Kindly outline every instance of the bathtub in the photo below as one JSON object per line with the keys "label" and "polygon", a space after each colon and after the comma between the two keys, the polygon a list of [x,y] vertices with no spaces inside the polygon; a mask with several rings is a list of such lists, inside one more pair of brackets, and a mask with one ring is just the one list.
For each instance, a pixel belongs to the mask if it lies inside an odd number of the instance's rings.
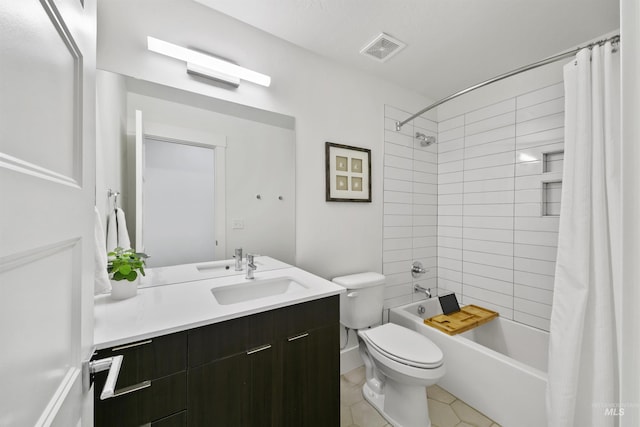
{"label": "bathtub", "polygon": [[[546,426],[545,398],[547,378],[548,333],[501,317],[459,335],[450,336],[423,323],[423,319],[442,313],[438,298],[427,300],[390,309],[389,321],[417,331],[431,340],[441,349],[444,355],[446,374],[438,384],[459,398],[505,427],[537,427]],[[426,309],[424,315],[417,312],[420,305]]]}

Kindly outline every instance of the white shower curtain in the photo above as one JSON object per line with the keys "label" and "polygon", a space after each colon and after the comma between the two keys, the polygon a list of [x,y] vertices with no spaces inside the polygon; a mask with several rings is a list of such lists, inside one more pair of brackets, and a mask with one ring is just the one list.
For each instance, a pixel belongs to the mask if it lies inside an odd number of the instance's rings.
{"label": "white shower curtain", "polygon": [[553,427],[612,427],[618,425],[618,339],[616,331],[616,299],[619,295],[620,283],[621,210],[620,197],[620,123],[619,114],[620,92],[619,54],[613,53],[611,43],[578,52],[574,61],[564,67],[565,96],[565,148],[562,199],[553,305],[551,319],[547,400],[548,426]]}

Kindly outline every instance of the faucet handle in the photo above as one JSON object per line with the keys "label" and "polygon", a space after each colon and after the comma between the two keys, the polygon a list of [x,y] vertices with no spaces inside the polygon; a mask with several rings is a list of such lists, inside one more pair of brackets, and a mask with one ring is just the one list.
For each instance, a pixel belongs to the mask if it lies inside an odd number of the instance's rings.
{"label": "faucet handle", "polygon": [[236,248],[234,252],[235,264],[235,271],[241,271],[242,269],[242,252],[243,252],[242,248]]}
{"label": "faucet handle", "polygon": [[245,278],[248,279],[254,279],[254,270],[257,270],[257,266],[254,263],[254,258],[257,254],[247,254],[246,256],[247,262],[246,266],[247,268],[247,272]]}
{"label": "faucet handle", "polygon": [[423,267],[422,263],[418,261],[414,261],[411,267],[411,273],[413,277],[413,278],[417,278],[423,274],[424,274],[430,270],[423,268]]}

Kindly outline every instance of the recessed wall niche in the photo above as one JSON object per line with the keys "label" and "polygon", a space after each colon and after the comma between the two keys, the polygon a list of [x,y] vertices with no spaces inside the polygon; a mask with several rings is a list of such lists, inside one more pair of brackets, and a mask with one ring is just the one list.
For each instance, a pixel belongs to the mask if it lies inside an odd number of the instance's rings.
{"label": "recessed wall niche", "polygon": [[558,172],[562,172],[563,168],[564,151],[558,151],[556,152],[543,153],[543,173]]}
{"label": "recessed wall niche", "polygon": [[[560,212],[562,187],[562,180],[554,180],[552,181],[542,182],[542,216],[559,216]],[[554,152],[543,153],[543,173],[552,173],[561,174],[563,170],[564,151],[556,151]]]}
{"label": "recessed wall niche", "polygon": [[542,193],[542,216],[559,216],[560,214],[561,199],[562,187],[562,181],[555,181],[551,182],[543,182]]}

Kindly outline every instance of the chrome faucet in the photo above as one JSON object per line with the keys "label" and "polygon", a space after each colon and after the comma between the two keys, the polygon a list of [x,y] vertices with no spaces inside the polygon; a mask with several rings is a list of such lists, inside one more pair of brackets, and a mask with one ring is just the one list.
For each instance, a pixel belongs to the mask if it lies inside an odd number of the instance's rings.
{"label": "chrome faucet", "polygon": [[417,284],[414,284],[414,292],[424,293],[428,299],[432,297],[431,293],[430,288],[425,288]]}
{"label": "chrome faucet", "polygon": [[242,252],[243,252],[242,248],[238,248],[236,249],[235,250],[235,256],[234,254],[235,262],[235,271],[241,271],[242,269],[242,259],[243,255]]}
{"label": "chrome faucet", "polygon": [[245,278],[248,279],[254,279],[254,272],[257,268],[255,264],[254,263],[254,254],[248,254],[246,255],[247,259],[247,270]]}

